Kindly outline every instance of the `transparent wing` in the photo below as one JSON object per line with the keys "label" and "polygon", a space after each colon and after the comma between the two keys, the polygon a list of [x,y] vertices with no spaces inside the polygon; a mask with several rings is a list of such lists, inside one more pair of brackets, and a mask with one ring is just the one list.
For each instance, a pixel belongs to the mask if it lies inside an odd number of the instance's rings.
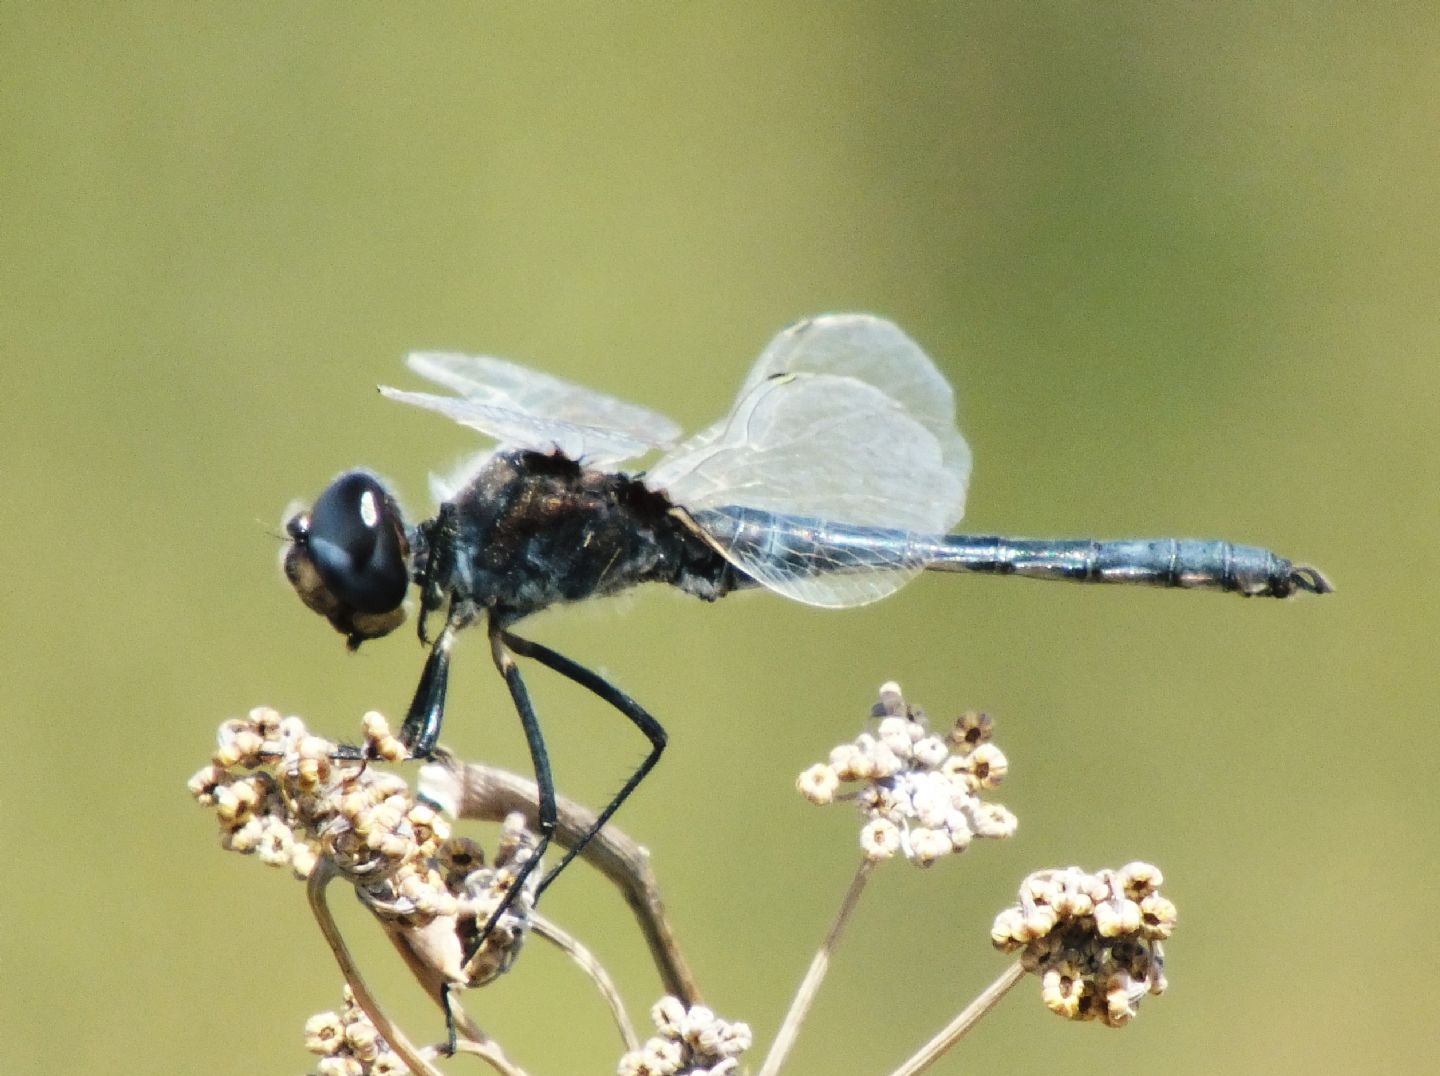
{"label": "transparent wing", "polygon": [[558,450],[572,459],[583,460],[594,466],[605,466],[642,454],[657,446],[648,438],[638,438],[621,431],[578,424],[460,398],[406,391],[381,386],[380,390],[387,398],[435,411],[491,437],[503,445],[543,452]]}
{"label": "transparent wing", "polygon": [[846,607],[870,603],[888,595],[925,567],[926,554],[914,544],[920,533],[861,527],[849,528],[802,517],[778,516],[748,508],[727,507],[693,511],[694,520],[725,550],[726,557],[762,585],[795,600],[823,607]]}
{"label": "transparent wing", "polygon": [[380,387],[386,397],[436,411],[508,445],[540,451],[558,450],[594,465],[609,465],[674,443],[681,430],[672,420],[642,407],[502,359],[437,352],[415,352],[406,361],[416,373],[458,394],[452,397]]}
{"label": "transparent wing", "polygon": [[[811,522],[766,532],[755,525],[724,525],[719,517],[701,517],[731,562],[768,588],[808,604],[835,606],[862,604],[890,594],[923,567],[910,537],[948,532],[961,518],[971,463],[969,450],[955,426],[953,395],[948,384],[921,349],[890,322],[868,315],[842,314],[810,319],[781,332],[759,357],[731,414],[664,456],[648,474],[645,482],[695,512],[744,506]],[[828,540],[824,522],[888,531],[883,547],[857,559]]]}
{"label": "transparent wing", "polygon": [[782,373],[811,372],[854,377],[881,389],[936,438],[951,471],[964,467],[962,482],[968,482],[971,454],[957,427],[955,396],[949,383],[922,349],[892,321],[868,314],[831,314],[802,320],[777,334],[751,369],[738,397],[742,399],[765,379]]}

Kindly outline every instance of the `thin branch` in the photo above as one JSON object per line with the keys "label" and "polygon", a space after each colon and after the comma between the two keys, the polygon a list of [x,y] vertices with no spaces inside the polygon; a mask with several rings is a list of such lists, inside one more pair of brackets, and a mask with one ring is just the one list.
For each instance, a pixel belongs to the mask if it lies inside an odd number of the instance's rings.
{"label": "thin branch", "polygon": [[456,1044],[456,1054],[467,1053],[483,1059],[504,1076],[524,1076],[523,1072],[508,1061],[498,1044],[492,1038],[479,1041],[460,1038]]}
{"label": "thin branch", "polygon": [[568,955],[591,979],[610,1008],[614,1021],[624,1043],[626,1051],[639,1050],[639,1041],[614,982],[604,967],[585,946],[558,926],[535,912],[532,916],[532,928],[536,934],[555,945]]}
{"label": "thin branch", "polygon": [[[337,873],[329,858],[323,855],[316,864],[307,881],[307,898],[320,929],[331,949],[357,1003],[389,1046],[413,1072],[421,1076],[443,1076],[440,1072],[421,1057],[419,1052],[398,1027],[392,1023],[372,996],[351,956],[328,906],[326,889]],[[517,1076],[524,1076],[516,1070],[510,1070]]]}
{"label": "thin branch", "polygon": [[959,1041],[980,1018],[992,1009],[1026,975],[1023,966],[1017,961],[1010,966],[948,1025],[889,1076],[916,1076],[924,1071]]}
{"label": "thin branch", "polygon": [[[611,825],[604,827],[583,849],[580,856],[612,882],[621,892],[637,920],[666,992],[682,1000],[688,1007],[702,1003],[699,987],[678,945],[668,919],[646,849]],[[520,811],[532,827],[537,826],[536,811],[537,792],[534,782],[497,768],[477,763],[463,763],[443,755],[422,769],[419,788],[424,795],[451,807],[456,818],[501,822],[510,813]],[[556,844],[568,850],[590,831],[597,815],[572,800],[557,795],[558,825],[553,839]]]}
{"label": "thin branch", "polygon": [[859,865],[827,934],[813,959],[760,1071],[760,1076],[776,1076],[794,1043],[802,1024],[827,973],[831,957],[866,885],[875,862],[866,857]]}

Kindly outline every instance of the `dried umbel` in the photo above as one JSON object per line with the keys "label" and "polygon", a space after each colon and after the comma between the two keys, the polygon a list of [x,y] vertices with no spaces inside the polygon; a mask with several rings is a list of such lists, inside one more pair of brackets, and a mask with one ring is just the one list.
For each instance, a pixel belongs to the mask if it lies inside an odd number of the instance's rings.
{"label": "dried umbel", "polygon": [[618,1076],[726,1076],[738,1072],[739,1056],[751,1046],[752,1038],[748,1024],[725,1022],[707,1007],[698,1005],[688,1008],[678,999],[666,996],[651,1008],[651,1016],[659,1034],[646,1041],[641,1048],[623,1055],[617,1069]]}
{"label": "dried umbel", "polygon": [[350,988],[345,987],[345,1006],[341,1011],[320,1013],[310,1018],[305,1025],[305,1045],[307,1050],[321,1058],[316,1069],[318,1076],[396,1076],[410,1071],[398,1055],[389,1049],[375,1026],[356,1002]]}
{"label": "dried umbel", "polygon": [[[879,720],[875,728],[832,750],[828,762],[814,765],[799,775],[797,789],[813,803],[824,804],[839,800],[853,801],[867,820],[859,837],[866,858],[879,861],[901,852],[913,865],[928,866],[943,856],[963,851],[975,837],[1006,838],[1016,832],[1017,820],[1005,807],[980,798],[1001,783],[1009,766],[1004,754],[991,742],[992,722],[986,713],[962,714],[945,736],[932,733],[924,711],[906,704],[897,684],[887,683],[880,690],[880,700],[871,714]],[[842,784],[854,782],[860,787],[842,791]]]}
{"label": "dried umbel", "polygon": [[[189,790],[201,804],[215,808],[224,848],[256,855],[273,866],[289,866],[299,878],[308,877],[323,856],[400,943],[425,954],[450,982],[471,986],[488,981],[510,967],[528,932],[534,900],[533,883],[512,902],[480,944],[480,934],[511,887],[520,866],[533,855],[534,841],[518,815],[506,821],[493,866],[473,841],[450,835],[448,821],[431,805],[417,800],[405,780],[373,763],[337,758],[338,744],[308,733],[301,719],[258,707],[245,718],[224,722],[211,764],[190,778]],[[409,755],[380,714],[371,712],[363,716],[364,754],[370,759],[396,761]]]}
{"label": "dried umbel", "polygon": [[1027,877],[1020,887],[1018,903],[999,913],[992,928],[993,945],[1005,952],[1021,951],[1021,966],[1042,978],[1042,998],[1052,1011],[1073,1020],[1098,1020],[1111,1027],[1120,1027],[1134,1018],[1145,994],[1160,994],[1166,987],[1162,941],[1170,936],[1176,923],[1176,907],[1158,891],[1162,876],[1157,868],[1138,861],[1121,868],[1088,873],[1077,867],[1036,872]]}

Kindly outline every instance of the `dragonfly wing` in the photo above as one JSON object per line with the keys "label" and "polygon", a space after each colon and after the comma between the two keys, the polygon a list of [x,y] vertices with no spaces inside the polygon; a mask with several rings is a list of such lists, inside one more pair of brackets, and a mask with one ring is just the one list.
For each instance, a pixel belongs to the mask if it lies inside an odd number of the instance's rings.
{"label": "dragonfly wing", "polygon": [[610,431],[652,448],[668,447],[680,438],[680,428],[670,419],[649,409],[504,359],[443,352],[413,352],[407,358],[407,365],[416,373],[466,399],[486,405],[579,426]]}
{"label": "dragonfly wing", "polygon": [[694,519],[715,541],[732,563],[770,590],[806,604],[830,608],[861,606],[888,596],[924,569],[924,560],[915,551],[915,546],[902,541],[914,535],[886,532],[899,540],[879,551],[872,547],[861,552],[828,541],[803,527],[788,527],[765,533],[743,528],[730,509],[695,510]]}
{"label": "dragonfly wing", "polygon": [[[962,516],[971,454],[955,427],[950,387],[921,350],[890,323],[867,315],[834,315],[803,322],[780,334],[763,353],[731,415],[664,456],[646,476],[646,483],[696,513],[733,506],[918,535],[948,532]],[[798,531],[761,539],[750,529],[716,526],[711,534],[733,564],[770,589],[811,605],[846,606],[877,600],[901,586],[923,566],[897,541],[888,568],[872,558],[848,571],[842,553]]]}
{"label": "dragonfly wing", "polygon": [[437,412],[491,437],[502,445],[548,453],[557,450],[573,460],[583,460],[592,466],[603,466],[643,454],[656,446],[650,440],[633,436],[624,431],[581,424],[463,398],[407,391],[381,386],[380,391],[387,398]]}
{"label": "dragonfly wing", "polygon": [[957,428],[955,398],[951,385],[925,352],[905,332],[889,320],[868,314],[842,313],[805,318],[781,331],[759,356],[742,387],[736,404],[766,379],[782,373],[809,372],[853,377],[879,388],[936,437],[949,470],[962,474],[962,481],[967,483],[972,455]]}

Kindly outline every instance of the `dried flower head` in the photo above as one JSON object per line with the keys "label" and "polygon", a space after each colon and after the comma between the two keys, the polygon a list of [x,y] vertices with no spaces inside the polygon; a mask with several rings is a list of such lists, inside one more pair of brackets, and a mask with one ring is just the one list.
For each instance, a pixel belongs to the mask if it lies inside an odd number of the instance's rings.
{"label": "dried flower head", "polygon": [[[510,967],[528,933],[540,871],[532,872],[526,886],[482,940],[481,933],[514,882],[519,867],[533,855],[535,842],[518,814],[506,820],[493,866],[473,840],[451,836],[448,821],[429,803],[416,799],[406,780],[372,762],[343,757],[338,743],[309,734],[299,717],[284,717],[269,708],[256,708],[245,718],[223,722],[212,763],[190,778],[190,791],[201,804],[215,809],[224,848],[257,855],[269,865],[290,867],[298,877],[309,877],[320,857],[327,857],[355,889],[362,903],[403,943],[406,931],[428,931],[427,943],[410,946],[415,952],[445,952],[443,973],[452,981],[472,985],[488,981]],[[403,759],[407,753],[379,713],[362,718],[365,759]],[[433,938],[436,930],[450,941],[438,947]]]}
{"label": "dried flower head", "polygon": [[640,1049],[623,1055],[617,1069],[618,1076],[727,1076],[738,1071],[739,1057],[751,1045],[752,1037],[748,1024],[723,1022],[710,1008],[698,1005],[688,1009],[676,998],[667,995],[652,1007],[651,1018],[660,1034],[646,1041]]}
{"label": "dried flower head", "polygon": [[[925,711],[906,703],[897,684],[883,684],[871,716],[878,720],[875,728],[832,750],[828,762],[813,765],[801,774],[796,785],[803,796],[818,805],[840,800],[855,801],[866,820],[859,836],[863,852],[871,860],[887,859],[899,851],[915,865],[928,866],[943,856],[964,850],[975,837],[1009,837],[1018,826],[1014,815],[1000,805],[981,800],[980,794],[997,787],[1009,767],[1003,753],[990,740],[993,725],[987,714],[963,714],[945,737],[931,733]],[[844,783],[858,783],[856,790],[840,791]]]}
{"label": "dried flower head", "polygon": [[1162,881],[1158,868],[1136,861],[1120,869],[1088,873],[1077,867],[1031,873],[1020,886],[1018,903],[999,913],[992,928],[992,942],[1005,953],[1021,950],[1021,965],[1042,978],[1042,999],[1052,1011],[1073,1020],[1097,1020],[1116,1028],[1133,1019],[1145,994],[1160,994],[1165,988],[1162,941],[1171,935],[1176,919],[1176,907],[1157,890]]}
{"label": "dried flower head", "polygon": [[374,1025],[360,1007],[347,985],[344,992],[345,1005],[341,1012],[324,1012],[311,1017],[305,1025],[305,1048],[321,1058],[316,1071],[322,1074],[349,1074],[353,1076],[391,1076],[409,1071],[397,1054],[390,1050]]}

